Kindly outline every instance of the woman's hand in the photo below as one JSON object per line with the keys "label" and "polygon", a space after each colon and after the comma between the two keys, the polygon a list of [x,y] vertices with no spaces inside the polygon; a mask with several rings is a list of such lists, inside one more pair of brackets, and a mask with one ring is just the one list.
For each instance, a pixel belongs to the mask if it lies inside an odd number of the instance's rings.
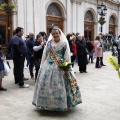
{"label": "woman's hand", "polygon": [[42,42],[41,45],[44,46],[44,42]]}

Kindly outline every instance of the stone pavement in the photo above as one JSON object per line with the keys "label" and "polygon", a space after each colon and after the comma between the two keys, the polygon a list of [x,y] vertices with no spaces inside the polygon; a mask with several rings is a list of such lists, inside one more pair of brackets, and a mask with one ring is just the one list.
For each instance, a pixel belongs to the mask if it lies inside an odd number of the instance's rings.
{"label": "stone pavement", "polygon": [[[106,57],[111,54],[109,53],[111,52],[105,52],[104,55],[104,62],[107,66],[100,69],[95,69],[95,65],[90,63],[88,66],[88,73],[79,73],[78,68],[76,63],[75,66],[74,70],[76,71],[76,75],[81,92],[82,96],[83,103],[79,105],[72,110],[68,112],[57,112],[43,111],[39,111],[36,107],[32,105],[32,100],[34,89],[34,80],[29,80],[25,82],[30,84],[30,88],[27,88],[21,89],[16,85],[14,83],[14,78],[11,69],[11,74],[3,79],[3,85],[9,90],[5,92],[0,92],[0,120],[62,120],[113,120],[120,120],[120,80],[117,75],[117,73],[106,60]],[[28,69],[25,69],[25,77],[29,77],[29,73]],[[10,61],[10,63],[13,69],[12,61]]]}

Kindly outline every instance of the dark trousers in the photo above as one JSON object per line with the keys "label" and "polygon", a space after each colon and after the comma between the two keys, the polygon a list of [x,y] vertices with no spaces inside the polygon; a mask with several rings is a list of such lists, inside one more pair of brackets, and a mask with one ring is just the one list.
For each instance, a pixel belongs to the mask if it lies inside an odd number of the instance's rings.
{"label": "dark trousers", "polygon": [[72,67],[74,67],[74,63],[76,58],[76,56],[71,56],[71,63],[73,63]]}
{"label": "dark trousers", "polygon": [[37,77],[39,69],[40,68],[36,68],[35,77],[35,83],[37,78]]}
{"label": "dark trousers", "polygon": [[93,63],[93,52],[89,52],[89,62],[91,59],[91,63]]}
{"label": "dark trousers", "polygon": [[13,58],[14,67],[14,71],[13,69],[15,80],[15,84],[17,84],[18,82],[19,86],[23,86],[24,84],[23,78],[23,74],[24,66],[25,56],[17,57],[19,56]]}
{"label": "dark trousers", "polygon": [[118,49],[118,64],[120,64],[120,49]]}
{"label": "dark trousers", "polygon": [[98,56],[96,59],[96,63],[95,67],[97,68],[100,67],[100,63],[99,65],[100,58]]}
{"label": "dark trousers", "polygon": [[103,57],[100,57],[100,65],[103,65]]}
{"label": "dark trousers", "polygon": [[33,71],[34,65],[34,57],[29,57],[29,68],[30,76],[33,77],[34,75]]}
{"label": "dark trousers", "polygon": [[81,65],[83,66],[79,66],[79,71],[81,72],[85,72],[86,70],[86,65]]}

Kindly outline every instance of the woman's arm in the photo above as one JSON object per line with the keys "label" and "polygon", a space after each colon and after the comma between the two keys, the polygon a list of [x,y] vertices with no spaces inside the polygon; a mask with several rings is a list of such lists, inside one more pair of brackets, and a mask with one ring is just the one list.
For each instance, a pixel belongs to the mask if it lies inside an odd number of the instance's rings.
{"label": "woman's arm", "polygon": [[38,50],[42,49],[42,45],[38,45],[40,46],[34,46],[33,49],[34,51],[38,51]]}

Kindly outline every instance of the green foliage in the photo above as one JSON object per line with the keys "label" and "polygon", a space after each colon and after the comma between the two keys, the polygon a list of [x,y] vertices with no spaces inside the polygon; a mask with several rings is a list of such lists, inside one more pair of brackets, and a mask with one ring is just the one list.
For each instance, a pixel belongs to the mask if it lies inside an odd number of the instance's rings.
{"label": "green foliage", "polygon": [[11,3],[6,4],[8,3],[3,3],[5,4],[1,4],[0,8],[5,11],[7,10],[7,12],[11,12],[15,7],[15,5]]}
{"label": "green foliage", "polygon": [[73,65],[73,63],[63,62],[59,65],[59,68],[64,71],[71,71],[71,65]]}
{"label": "green foliage", "polygon": [[102,25],[106,23],[105,19],[99,19],[98,22],[99,23]]}

